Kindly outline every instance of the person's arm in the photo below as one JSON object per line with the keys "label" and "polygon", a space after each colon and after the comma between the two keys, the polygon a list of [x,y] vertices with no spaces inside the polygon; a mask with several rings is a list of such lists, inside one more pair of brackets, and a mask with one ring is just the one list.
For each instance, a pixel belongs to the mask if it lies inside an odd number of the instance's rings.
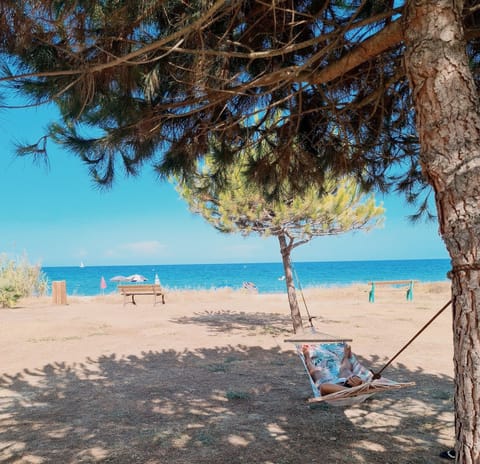
{"label": "person's arm", "polygon": [[[345,389],[358,386],[364,383],[360,377],[354,375],[348,378],[344,384],[339,384],[325,383],[320,385],[320,392],[322,396],[337,392]],[[348,383],[348,386],[345,384]]]}
{"label": "person's arm", "polygon": [[346,388],[345,386],[338,384],[326,383],[320,385],[320,392],[322,396],[323,396],[343,390],[347,389]]}

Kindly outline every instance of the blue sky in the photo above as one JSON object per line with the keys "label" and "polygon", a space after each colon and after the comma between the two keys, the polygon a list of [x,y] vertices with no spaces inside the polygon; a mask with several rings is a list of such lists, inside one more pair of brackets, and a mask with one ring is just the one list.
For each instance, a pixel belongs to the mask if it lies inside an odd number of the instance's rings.
{"label": "blue sky", "polygon": [[[30,261],[45,266],[76,266],[82,261],[87,265],[222,263],[237,262],[277,262],[281,261],[277,239],[221,234],[208,225],[201,217],[192,215],[171,184],[159,182],[147,165],[138,178],[118,178],[116,183],[109,191],[99,190],[90,180],[87,169],[77,157],[49,143],[50,169],[34,164],[30,158],[22,159],[14,157],[14,141],[33,143],[41,136],[52,112],[46,108],[25,110],[5,110],[0,113],[0,125],[2,136],[2,149],[0,153],[0,193],[2,200],[0,223],[0,253],[6,253],[13,257],[26,253]],[[360,232],[333,237],[317,237],[311,243],[294,249],[292,258],[297,261],[325,261],[448,258],[444,244],[439,235],[437,222],[412,225],[405,216],[414,212],[401,197],[394,195],[383,197],[377,195],[377,201],[383,201],[386,211],[386,219],[383,228],[366,233]]]}

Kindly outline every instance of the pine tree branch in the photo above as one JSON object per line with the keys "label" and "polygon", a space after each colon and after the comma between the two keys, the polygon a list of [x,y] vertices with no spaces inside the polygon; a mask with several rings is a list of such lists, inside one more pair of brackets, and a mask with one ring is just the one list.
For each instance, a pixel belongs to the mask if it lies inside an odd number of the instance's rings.
{"label": "pine tree branch", "polygon": [[399,43],[403,40],[403,32],[400,18],[387,26],[379,32],[365,41],[350,53],[321,71],[315,74],[308,72],[299,74],[300,81],[307,82],[311,84],[322,84],[333,80],[376,56]]}

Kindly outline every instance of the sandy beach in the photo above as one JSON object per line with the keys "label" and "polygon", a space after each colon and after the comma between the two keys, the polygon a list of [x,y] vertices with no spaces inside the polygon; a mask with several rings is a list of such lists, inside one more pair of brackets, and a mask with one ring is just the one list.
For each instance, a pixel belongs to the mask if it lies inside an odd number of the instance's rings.
{"label": "sandy beach", "polygon": [[[383,374],[392,380],[417,382],[415,387],[375,395],[366,402],[346,408],[323,405],[312,408],[305,401],[312,395],[308,379],[292,344],[283,341],[293,335],[286,294],[257,294],[225,290],[167,293],[166,304],[153,306],[149,296],[137,298],[138,304],[124,306],[122,296],[68,297],[68,305],[53,305],[49,298],[22,300],[16,308],[0,310],[0,463],[207,463],[211,464],[230,463],[292,464],[297,463],[441,463],[438,453],[453,444],[453,380],[451,311],[449,307]],[[317,329],[335,336],[353,338],[352,348],[363,364],[378,370],[450,299],[449,283],[417,284],[412,301],[406,301],[404,288],[378,287],[375,303],[368,303],[368,286],[304,290],[304,297]]]}

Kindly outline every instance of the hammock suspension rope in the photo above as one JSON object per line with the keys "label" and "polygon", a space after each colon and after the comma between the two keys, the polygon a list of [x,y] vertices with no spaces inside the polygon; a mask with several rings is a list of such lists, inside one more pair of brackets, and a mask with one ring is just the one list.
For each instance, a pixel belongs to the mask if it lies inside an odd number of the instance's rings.
{"label": "hammock suspension rope", "polygon": [[371,371],[375,380],[381,377],[381,373],[405,350],[432,322],[453,302],[450,300],[413,336],[395,355],[391,357],[385,365],[377,372]]}
{"label": "hammock suspension rope", "polygon": [[[374,380],[381,378],[381,375],[386,368],[407,348],[412,344],[414,340],[430,326],[443,312],[452,302],[452,300],[450,300],[417,332],[396,354],[395,354],[387,361],[381,369],[376,372],[373,370],[371,370]],[[291,264],[295,277],[302,299],[311,329],[315,328],[312,321],[317,317],[311,315],[308,308],[304,295],[302,287],[296,271],[292,263]]]}
{"label": "hammock suspension rope", "polygon": [[302,299],[308,319],[310,326],[312,329],[314,328],[313,321],[316,317],[317,316],[312,316],[309,311],[308,308],[304,295],[303,291],[302,286],[298,277],[298,275],[295,268],[291,262],[291,266],[297,283],[298,288],[299,288]]}

